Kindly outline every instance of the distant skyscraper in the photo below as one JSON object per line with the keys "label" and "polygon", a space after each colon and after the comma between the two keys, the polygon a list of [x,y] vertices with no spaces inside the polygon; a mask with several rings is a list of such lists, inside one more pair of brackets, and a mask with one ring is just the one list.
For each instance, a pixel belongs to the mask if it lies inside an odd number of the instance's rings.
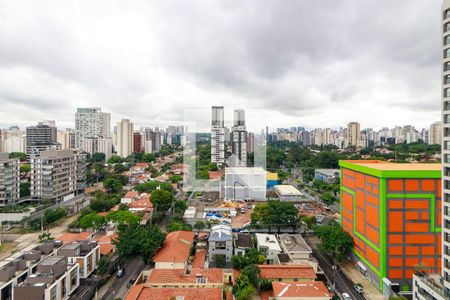
{"label": "distant skyscraper", "polygon": [[360,145],[361,135],[360,128],[360,124],[357,122],[350,122],[347,127],[347,140],[348,146],[352,146],[357,147]]}
{"label": "distant skyscraper", "polygon": [[75,149],[75,131],[74,133],[73,129],[67,129],[65,130],[58,130],[57,133],[57,140],[61,145],[61,150],[64,150]]}
{"label": "distant skyscraper", "polygon": [[77,108],[77,111],[75,115],[75,146],[80,149],[82,142],[83,138],[109,138],[111,134],[110,131],[110,114],[102,112],[100,108]]}
{"label": "distant skyscraper", "polygon": [[225,139],[224,116],[224,110],[223,106],[212,106],[212,111],[211,134],[211,162],[215,163],[220,165],[224,163],[225,159]]}
{"label": "distant skyscraper", "polygon": [[52,150],[60,150],[62,145],[57,142],[57,129],[54,125],[54,122],[44,121],[46,122],[39,122],[37,126],[31,126],[26,128],[26,154],[28,155],[37,154],[41,151]]}
{"label": "distant skyscraper", "polygon": [[19,167],[20,163],[18,159],[9,159],[9,153],[0,153],[0,206],[6,206],[4,205],[14,204],[20,197],[20,174]]}
{"label": "distant skyscraper", "polygon": [[250,154],[254,152],[255,146],[255,137],[254,133],[249,132],[247,135],[247,152]]}
{"label": "distant skyscraper", "polygon": [[85,152],[91,154],[89,155],[93,155],[96,153],[103,153],[105,156],[105,160],[108,160],[112,155],[112,151],[113,143],[111,138],[84,138],[82,141],[81,149]]}
{"label": "distant skyscraper", "polygon": [[430,129],[428,133],[428,144],[432,145],[435,144],[441,145],[442,143],[442,122],[440,121],[438,122],[433,122],[435,123],[431,124]]}
{"label": "distant skyscraper", "polygon": [[133,123],[131,123],[129,119],[122,119],[121,121],[117,123],[117,145],[116,152],[117,150],[117,155],[121,157],[127,157],[131,155],[133,151],[133,134],[134,130],[133,127]]}
{"label": "distant skyscraper", "polygon": [[141,133],[139,132],[134,132],[133,137],[133,152],[136,153],[141,153],[143,150],[143,137]]}
{"label": "distant skyscraper", "polygon": [[232,152],[234,160],[233,166],[247,166],[247,133],[245,125],[245,110],[234,110],[234,125],[232,129]]}

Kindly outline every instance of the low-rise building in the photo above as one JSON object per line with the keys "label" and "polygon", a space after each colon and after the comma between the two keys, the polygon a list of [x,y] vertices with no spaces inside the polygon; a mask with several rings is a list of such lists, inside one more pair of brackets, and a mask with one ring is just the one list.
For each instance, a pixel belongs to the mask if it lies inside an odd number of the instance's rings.
{"label": "low-rise building", "polygon": [[20,197],[20,172],[19,167],[20,163],[19,159],[9,159],[9,153],[0,153],[0,206],[6,206],[4,205],[14,204]]}
{"label": "low-rise building", "polygon": [[258,265],[260,272],[260,278],[271,281],[282,282],[280,281],[287,282],[297,281],[300,282],[310,282],[315,281],[317,277],[316,273],[312,267],[308,265]]}
{"label": "low-rise building", "polygon": [[184,270],[187,266],[190,254],[194,239],[195,233],[188,231],[176,231],[168,233],[163,244],[154,257],[153,260],[155,264],[155,269],[182,269]]}
{"label": "low-rise building", "polygon": [[301,201],[301,199],[303,195],[303,193],[298,190],[298,189],[291,185],[275,185],[274,188],[275,192],[280,200],[283,201],[291,201],[296,202]]}
{"label": "low-rise building", "polygon": [[301,261],[308,260],[312,254],[312,250],[300,234],[280,234],[279,237],[280,245],[284,253],[287,253],[292,261],[296,262],[297,261]]}
{"label": "low-rise building", "polygon": [[121,198],[121,203],[124,204],[128,204],[137,199],[139,195],[140,194],[136,191],[133,190],[129,191]]}
{"label": "low-rise building", "polygon": [[63,256],[67,258],[69,264],[79,264],[79,274],[80,278],[86,278],[90,276],[94,271],[97,267],[98,263],[100,259],[100,247],[97,241],[87,240],[89,241],[82,241],[74,242],[65,245],[61,247],[58,251],[58,255]]}
{"label": "low-rise building", "polygon": [[251,235],[249,234],[242,233],[238,233],[236,238],[234,240],[234,254],[238,256],[244,256],[247,252],[248,251],[253,248],[253,239]]}
{"label": "low-rise building", "polygon": [[446,294],[445,290],[440,274],[432,274],[416,272],[413,276],[413,299],[418,300],[447,300],[449,296]]}
{"label": "low-rise building", "polygon": [[262,254],[266,256],[266,260],[268,264],[277,263],[278,263],[278,258],[277,256],[282,250],[275,235],[269,234],[264,234],[258,233],[254,235],[256,236],[257,248]]}
{"label": "low-rise building", "polygon": [[328,300],[332,299],[332,295],[325,285],[322,281],[313,281],[309,282],[272,282],[273,294],[269,298],[269,300]]}
{"label": "low-rise building", "polygon": [[232,231],[230,226],[226,225],[216,225],[211,228],[211,232],[209,236],[208,243],[208,257],[210,262],[214,262],[217,260],[217,256],[223,256],[225,262],[231,262],[231,257],[233,253],[233,246]]}
{"label": "low-rise building", "polygon": [[266,171],[260,167],[232,167],[225,169],[224,192],[225,190],[224,199],[229,200],[235,201],[238,200],[247,200],[266,201]]}
{"label": "low-rise building", "polygon": [[41,299],[46,300],[59,300],[68,299],[70,295],[74,292],[79,285],[80,278],[79,275],[79,265],[76,263],[71,263],[63,256],[49,256],[37,265],[36,271],[31,274],[22,282],[13,288],[13,299],[16,300]]}
{"label": "low-rise building", "polygon": [[314,178],[317,179],[321,180],[328,183],[333,183],[338,181],[340,177],[340,170],[338,169],[315,169],[315,174]]}

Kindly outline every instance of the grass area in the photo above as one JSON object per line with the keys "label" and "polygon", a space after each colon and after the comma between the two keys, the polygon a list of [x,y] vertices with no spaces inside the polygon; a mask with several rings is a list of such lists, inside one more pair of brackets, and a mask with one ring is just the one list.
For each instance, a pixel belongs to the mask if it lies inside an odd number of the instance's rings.
{"label": "grass area", "polygon": [[0,254],[11,250],[15,248],[16,246],[16,244],[14,243],[3,243],[0,247]]}

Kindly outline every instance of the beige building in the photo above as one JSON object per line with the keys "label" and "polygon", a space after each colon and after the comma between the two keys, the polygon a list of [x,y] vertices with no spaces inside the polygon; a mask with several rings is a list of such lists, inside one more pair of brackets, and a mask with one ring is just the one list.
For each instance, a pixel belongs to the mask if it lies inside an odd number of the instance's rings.
{"label": "beige building", "polygon": [[112,155],[112,151],[113,143],[112,138],[86,138],[82,140],[81,150],[92,155],[96,153],[101,153],[105,154],[105,159],[108,160]]}
{"label": "beige building", "polygon": [[20,198],[20,174],[19,165],[20,163],[18,159],[9,159],[9,153],[0,153],[0,206],[4,206],[13,203]]}
{"label": "beige building", "polygon": [[442,143],[442,123],[440,120],[439,122],[435,122],[430,126],[429,133],[428,144],[433,145],[438,144],[436,145],[441,145]]}
{"label": "beige building", "polygon": [[85,182],[85,156],[82,154],[77,154],[70,150],[54,150],[50,151],[42,151],[39,155],[35,155],[30,158],[31,170],[31,177],[30,175],[31,187],[30,192],[32,198],[37,200],[48,199],[54,200],[58,202],[62,202],[74,197],[78,192],[82,192]]}
{"label": "beige building", "polygon": [[356,147],[360,146],[361,135],[360,128],[360,124],[357,122],[350,122],[347,127],[347,134],[346,138],[347,140],[347,144],[350,148],[350,146]]}
{"label": "beige building", "polygon": [[133,123],[131,123],[129,119],[122,119],[121,121],[117,123],[117,138],[116,151],[118,156],[123,157],[127,157],[131,155],[133,151],[133,136],[134,128]]}
{"label": "beige building", "polygon": [[79,264],[79,274],[80,278],[86,278],[90,276],[94,271],[97,267],[98,263],[100,259],[100,247],[97,241],[84,240],[84,241],[73,242],[65,245],[61,247],[58,251],[58,255],[66,257],[70,264]]}

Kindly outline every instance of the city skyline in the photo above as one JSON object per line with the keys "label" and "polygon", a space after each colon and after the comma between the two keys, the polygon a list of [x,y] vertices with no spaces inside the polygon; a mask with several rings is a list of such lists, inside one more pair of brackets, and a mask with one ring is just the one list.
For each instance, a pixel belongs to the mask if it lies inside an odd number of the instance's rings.
{"label": "city skyline", "polygon": [[[73,3],[67,10],[67,4],[30,4],[25,11],[20,4],[12,2],[1,4],[0,41],[4,46],[0,51],[0,102],[3,106],[0,116],[0,128],[19,125],[23,128],[43,119],[56,120],[59,128],[72,127],[75,107],[99,107],[112,114],[111,123],[115,124],[122,119],[132,119],[136,127],[148,125],[161,127],[182,121],[181,109],[222,105],[237,107],[248,110],[258,107],[260,120],[271,120],[270,124],[257,124],[274,128],[296,126],[334,128],[355,120],[365,127],[376,128],[414,123],[417,128],[425,127],[439,119],[439,70],[440,66],[439,1],[410,1],[408,10],[400,3],[389,3],[389,11],[379,0],[366,3],[346,1],[338,5],[333,2],[287,2],[283,7],[269,1],[262,6],[256,1],[231,5],[222,2],[204,3],[194,1],[188,3],[140,2],[134,8],[124,4],[106,5],[101,2],[89,4],[89,10],[80,3]],[[57,42],[59,47],[48,46]]]}

